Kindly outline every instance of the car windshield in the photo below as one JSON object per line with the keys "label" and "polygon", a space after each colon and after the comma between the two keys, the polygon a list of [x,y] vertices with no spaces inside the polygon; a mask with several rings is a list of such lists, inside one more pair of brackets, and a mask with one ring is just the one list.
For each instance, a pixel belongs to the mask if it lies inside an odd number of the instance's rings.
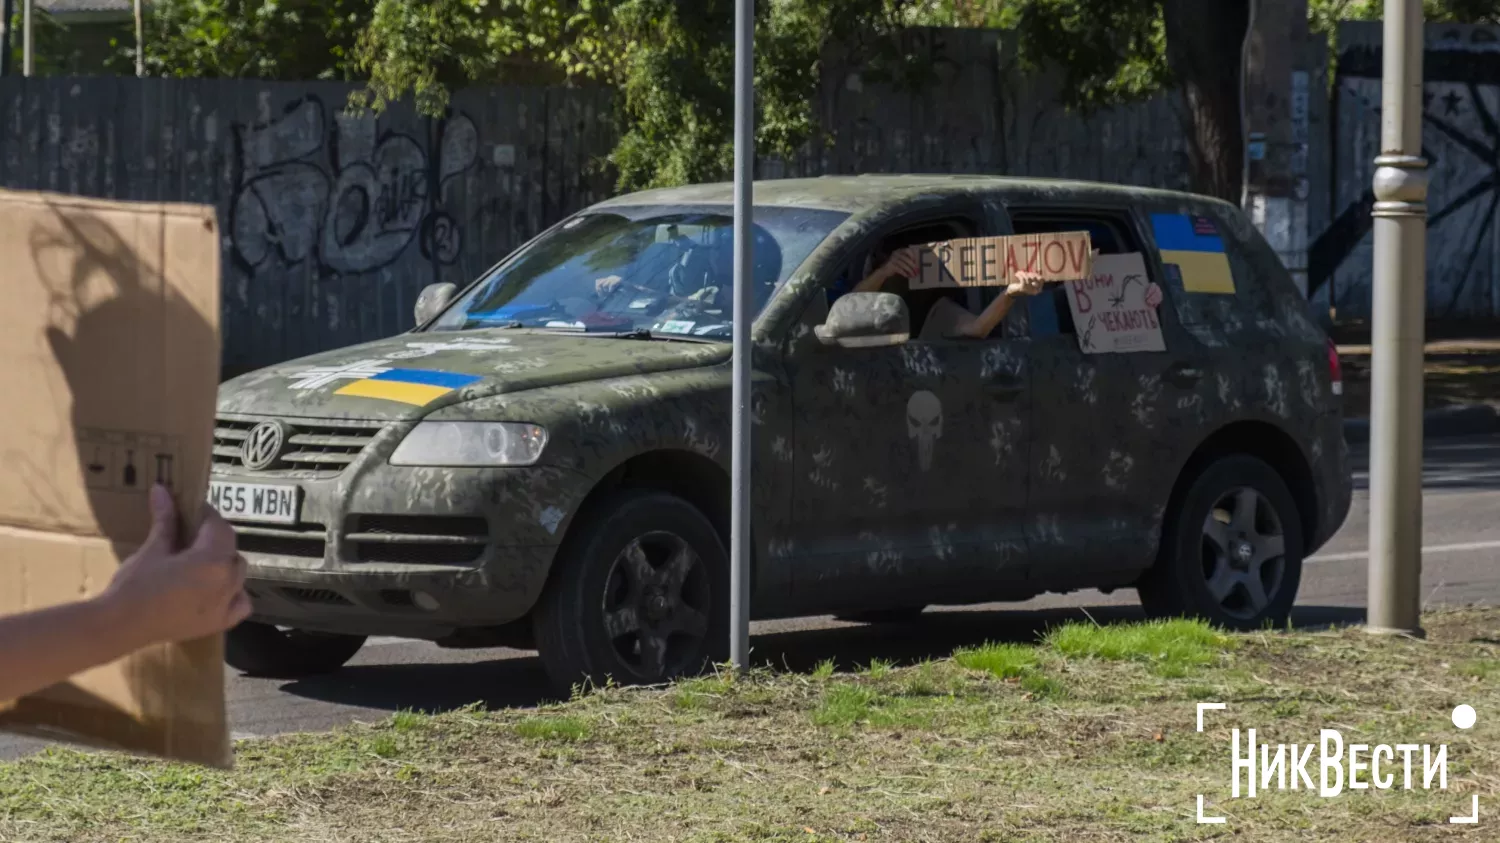
{"label": "car windshield", "polygon": [[[637,330],[724,340],[732,336],[733,237],[731,209],[727,206],[628,206],[578,214],[511,257],[454,303],[432,324],[432,330],[453,331],[505,325],[579,331],[632,332]],[[757,207],[754,211],[753,286],[757,315],[784,281],[848,215],[840,212],[784,207]]]}

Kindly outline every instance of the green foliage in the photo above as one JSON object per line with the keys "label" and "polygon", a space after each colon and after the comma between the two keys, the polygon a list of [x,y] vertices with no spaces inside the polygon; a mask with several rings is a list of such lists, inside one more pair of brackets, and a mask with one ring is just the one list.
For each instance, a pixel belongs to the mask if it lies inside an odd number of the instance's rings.
{"label": "green foliage", "polygon": [[[1309,0],[1309,23],[1312,31],[1335,34],[1338,21],[1349,20],[1375,21],[1383,18],[1384,0]],[[1500,24],[1500,0],[1423,0],[1424,20],[1431,22]]]}
{"label": "green foliage", "polygon": [[[612,157],[622,187],[635,188],[724,178],[732,169],[734,0],[433,0],[424,4],[377,0],[370,24],[358,41],[356,57],[371,84],[353,103],[378,109],[410,93],[423,113],[440,114],[453,88],[461,84],[515,81],[597,81],[617,89],[621,136]],[[825,47],[836,42],[864,64],[896,68],[896,31],[911,21],[918,5],[910,0],[768,0],[757,4],[756,45],[757,140],[763,153],[788,155],[817,133],[813,110]]]}
{"label": "green foliage", "polygon": [[1062,88],[1065,105],[1086,110],[1151,96],[1161,90],[1168,80],[1162,11],[1158,0],[1019,0],[1005,5],[1013,7],[1013,27],[1018,31],[1022,61],[1031,68],[1048,62],[1061,67],[1065,75]]}
{"label": "green foliage", "polygon": [[[145,60],[147,75],[186,77],[243,77],[286,80],[309,79],[355,79],[352,51],[359,33],[369,25],[374,0],[174,0],[152,0],[145,23]],[[110,62],[112,70],[134,75],[133,43],[119,50]]]}
{"label": "green foliage", "polygon": [[[33,71],[35,75],[50,75],[67,72],[70,58],[68,46],[69,28],[43,9],[33,6]],[[17,75],[22,73],[24,57],[23,32],[23,15],[17,2],[9,31],[11,35],[11,72]]]}

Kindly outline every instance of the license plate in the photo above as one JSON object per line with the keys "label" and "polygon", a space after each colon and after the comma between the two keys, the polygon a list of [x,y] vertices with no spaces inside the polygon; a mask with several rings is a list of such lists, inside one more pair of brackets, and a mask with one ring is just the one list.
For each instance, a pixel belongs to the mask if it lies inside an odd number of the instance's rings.
{"label": "license plate", "polygon": [[292,485],[254,484],[211,481],[207,501],[227,519],[252,522],[283,524],[297,524],[299,513],[299,487]]}

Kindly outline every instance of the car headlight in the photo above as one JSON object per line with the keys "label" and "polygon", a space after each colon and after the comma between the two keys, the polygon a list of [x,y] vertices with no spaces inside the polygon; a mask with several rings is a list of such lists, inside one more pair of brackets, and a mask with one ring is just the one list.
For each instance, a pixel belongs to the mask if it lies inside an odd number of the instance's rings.
{"label": "car headlight", "polygon": [[390,459],[391,465],[442,467],[525,466],[536,462],[547,442],[547,432],[543,427],[528,423],[423,421],[416,426],[397,447]]}

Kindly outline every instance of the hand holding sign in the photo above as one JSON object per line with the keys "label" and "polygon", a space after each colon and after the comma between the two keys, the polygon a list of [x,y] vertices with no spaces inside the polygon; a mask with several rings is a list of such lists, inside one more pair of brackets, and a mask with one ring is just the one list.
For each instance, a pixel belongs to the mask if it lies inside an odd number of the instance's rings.
{"label": "hand holding sign", "polygon": [[1042,291],[1046,282],[1038,272],[1018,272],[1015,279],[1006,287],[1006,294],[1012,297],[1037,295]]}
{"label": "hand holding sign", "polygon": [[1144,300],[1147,306],[1154,309],[1159,308],[1162,300],[1162,292],[1160,288],[1156,283],[1152,282],[1149,285],[1145,293]]}
{"label": "hand holding sign", "polygon": [[917,277],[920,270],[918,247],[908,246],[895,251],[881,268],[887,275],[904,277],[909,279]]}

